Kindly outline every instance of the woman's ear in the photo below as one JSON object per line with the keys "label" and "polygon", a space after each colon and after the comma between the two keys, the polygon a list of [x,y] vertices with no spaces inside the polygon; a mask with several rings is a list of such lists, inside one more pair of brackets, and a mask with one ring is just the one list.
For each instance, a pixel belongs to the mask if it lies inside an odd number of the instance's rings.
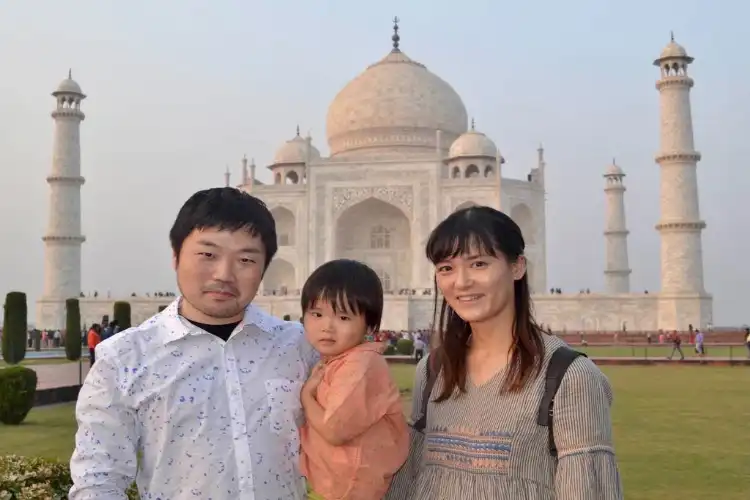
{"label": "woman's ear", "polygon": [[526,272],[526,257],[521,254],[511,266],[514,280],[515,281],[522,279]]}

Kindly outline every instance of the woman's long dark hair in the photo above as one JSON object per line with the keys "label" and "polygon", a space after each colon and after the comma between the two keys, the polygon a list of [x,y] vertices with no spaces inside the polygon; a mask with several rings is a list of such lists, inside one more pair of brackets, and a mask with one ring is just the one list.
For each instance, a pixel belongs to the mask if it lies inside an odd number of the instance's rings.
{"label": "woman's long dark hair", "polygon": [[[426,246],[426,256],[433,264],[474,251],[493,256],[506,258],[511,264],[523,255],[525,244],[520,228],[510,217],[499,211],[487,206],[474,206],[453,212],[432,231]],[[515,392],[521,390],[528,381],[539,374],[544,353],[543,334],[533,317],[527,274],[514,282],[514,305],[513,338],[507,374],[502,387],[503,391]],[[442,401],[451,397],[457,389],[461,392],[466,392],[467,369],[467,358],[471,328],[448,304],[445,298],[441,298],[435,281],[435,293],[434,316],[438,319],[436,328],[440,344],[433,351],[434,360],[441,368],[443,376],[442,390],[436,401]]]}

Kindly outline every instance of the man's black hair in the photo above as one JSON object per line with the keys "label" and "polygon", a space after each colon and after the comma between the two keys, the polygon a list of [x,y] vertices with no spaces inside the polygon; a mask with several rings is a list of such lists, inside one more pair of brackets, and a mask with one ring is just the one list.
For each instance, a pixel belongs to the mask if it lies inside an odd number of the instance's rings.
{"label": "man's black hair", "polygon": [[185,239],[195,230],[211,229],[232,231],[245,230],[251,235],[260,237],[265,249],[265,270],[269,266],[278,248],[275,222],[272,215],[263,201],[247,193],[231,187],[222,187],[198,191],[189,198],[181,208],[171,229],[169,235],[172,248],[178,259]]}
{"label": "man's black hair", "polygon": [[344,259],[338,259],[323,264],[310,275],[303,287],[301,294],[301,307],[304,315],[308,310],[314,307],[317,301],[324,301],[331,304],[335,312],[346,312],[364,316],[366,326],[373,331],[379,330],[383,311],[383,291],[382,284],[377,274],[366,264],[354,260]]}

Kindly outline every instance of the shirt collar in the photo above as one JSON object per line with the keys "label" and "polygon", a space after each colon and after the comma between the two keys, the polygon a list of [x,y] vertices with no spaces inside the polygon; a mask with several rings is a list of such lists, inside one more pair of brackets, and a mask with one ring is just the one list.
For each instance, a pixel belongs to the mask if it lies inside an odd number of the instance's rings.
{"label": "shirt collar", "polygon": [[329,360],[330,361],[343,358],[347,356],[356,352],[375,352],[382,355],[386,347],[386,344],[382,342],[364,342],[334,357]]}
{"label": "shirt collar", "polygon": [[[201,334],[205,332],[181,317],[179,313],[179,308],[183,299],[180,295],[162,311],[157,317],[162,326],[166,331],[164,339],[164,345],[186,337],[192,334]],[[236,331],[240,331],[249,325],[254,325],[264,331],[268,331],[268,327],[265,320],[265,316],[262,311],[251,303],[246,307],[244,316]]]}

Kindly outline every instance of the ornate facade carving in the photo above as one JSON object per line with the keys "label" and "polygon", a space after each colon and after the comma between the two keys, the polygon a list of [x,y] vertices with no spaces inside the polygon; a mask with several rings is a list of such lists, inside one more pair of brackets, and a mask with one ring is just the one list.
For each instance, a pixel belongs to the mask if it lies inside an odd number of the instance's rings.
{"label": "ornate facade carving", "polygon": [[376,187],[365,187],[333,188],[332,193],[332,204],[333,214],[337,216],[345,210],[359,202],[371,197],[394,205],[403,210],[405,214],[411,218],[413,214],[413,190],[411,186],[378,186]]}

